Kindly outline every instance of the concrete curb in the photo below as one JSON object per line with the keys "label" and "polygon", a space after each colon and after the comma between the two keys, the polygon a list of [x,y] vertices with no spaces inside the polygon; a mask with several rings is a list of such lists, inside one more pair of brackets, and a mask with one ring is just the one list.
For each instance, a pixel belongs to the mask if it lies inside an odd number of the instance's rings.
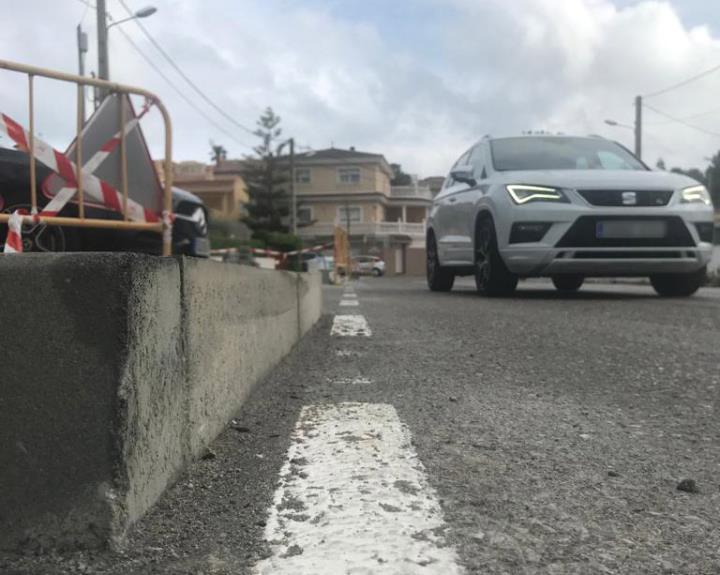
{"label": "concrete curb", "polygon": [[0,398],[0,549],[23,549],[95,547],[121,542],[127,529],[155,503],[188,462],[196,458],[223,428],[257,382],[263,378],[320,317],[322,292],[319,275],[261,270],[184,258],[172,259],[133,254],[28,254],[0,259],[0,347],[3,351]]}

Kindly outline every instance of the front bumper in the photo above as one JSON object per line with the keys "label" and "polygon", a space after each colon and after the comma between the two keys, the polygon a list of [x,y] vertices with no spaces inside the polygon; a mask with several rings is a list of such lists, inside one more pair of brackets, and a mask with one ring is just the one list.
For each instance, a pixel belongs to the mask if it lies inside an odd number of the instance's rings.
{"label": "front bumper", "polygon": [[[692,273],[707,265],[712,257],[713,244],[701,238],[696,224],[713,224],[712,211],[679,204],[671,207],[655,208],[601,209],[578,206],[542,206],[538,209],[526,210],[514,210],[517,221],[528,222],[547,222],[551,226],[539,242],[509,243],[510,231],[513,222],[509,222],[507,229],[501,231],[500,252],[509,270],[521,276],[547,276],[566,273],[581,274],[587,276],[642,276],[665,273]],[[595,221],[604,219],[661,220],[668,222],[667,236],[655,240],[642,238],[605,240],[596,239],[593,231]]]}

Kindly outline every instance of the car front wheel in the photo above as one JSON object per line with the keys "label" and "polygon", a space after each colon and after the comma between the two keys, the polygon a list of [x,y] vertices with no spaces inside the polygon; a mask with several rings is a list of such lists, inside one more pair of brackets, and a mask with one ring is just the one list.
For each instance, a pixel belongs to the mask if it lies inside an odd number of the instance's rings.
{"label": "car front wheel", "polygon": [[666,274],[659,274],[650,276],[650,281],[654,289],[660,296],[667,297],[687,297],[692,295],[705,283],[706,277],[706,268],[704,267],[696,272],[688,273]]}
{"label": "car front wheel", "polygon": [[478,222],[476,233],[475,276],[477,292],[482,295],[491,297],[506,296],[510,295],[515,291],[519,277],[508,270],[498,250],[496,232],[491,218],[486,217]]}
{"label": "car front wheel", "polygon": [[582,275],[568,274],[552,276],[552,282],[557,290],[563,292],[574,292],[580,289],[584,282],[584,278]]}
{"label": "car front wheel", "polygon": [[453,272],[440,266],[437,250],[437,246],[434,234],[428,234],[426,250],[427,260],[427,265],[426,269],[428,286],[431,291],[450,291],[453,287],[455,276]]}

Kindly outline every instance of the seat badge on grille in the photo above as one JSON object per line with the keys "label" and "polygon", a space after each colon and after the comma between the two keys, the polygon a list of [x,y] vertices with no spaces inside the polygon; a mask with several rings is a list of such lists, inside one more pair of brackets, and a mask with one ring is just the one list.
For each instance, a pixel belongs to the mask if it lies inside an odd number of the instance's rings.
{"label": "seat badge on grille", "polygon": [[622,205],[637,205],[637,196],[636,192],[632,191],[626,191],[622,193]]}

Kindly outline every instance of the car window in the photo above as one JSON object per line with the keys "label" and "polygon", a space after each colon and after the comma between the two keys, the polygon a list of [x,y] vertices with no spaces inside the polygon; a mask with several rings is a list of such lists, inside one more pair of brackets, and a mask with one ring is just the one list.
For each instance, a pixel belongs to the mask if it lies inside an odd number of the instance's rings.
{"label": "car window", "polygon": [[468,164],[468,162],[472,149],[470,149],[461,156],[456,162],[452,168]]}
{"label": "car window", "polygon": [[485,161],[482,144],[477,144],[472,150],[468,160],[469,164],[473,166],[476,178],[483,179],[487,177],[485,167]]}
{"label": "car window", "polygon": [[598,158],[604,169],[615,170],[630,170],[634,168],[626,162],[623,158],[609,150],[603,150],[598,152]]}
{"label": "car window", "polygon": [[505,138],[491,141],[490,145],[492,160],[495,169],[499,171],[528,170],[571,170],[575,169],[604,170],[622,169],[627,170],[648,170],[645,166],[626,149],[614,142],[598,138],[548,137],[527,137]]}

